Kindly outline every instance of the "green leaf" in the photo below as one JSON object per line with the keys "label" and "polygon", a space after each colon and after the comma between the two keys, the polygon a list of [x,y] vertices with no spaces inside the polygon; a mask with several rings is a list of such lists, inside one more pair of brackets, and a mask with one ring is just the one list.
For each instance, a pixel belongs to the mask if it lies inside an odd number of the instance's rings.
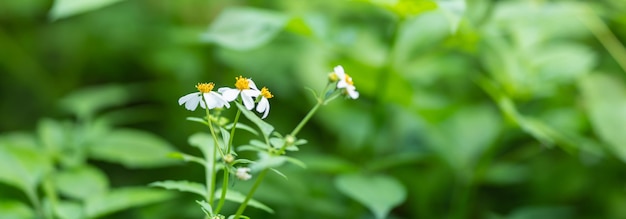
{"label": "green leaf", "polygon": [[34,219],[35,217],[34,212],[27,204],[20,202],[9,200],[1,200],[0,198],[0,216],[1,214],[3,219]]}
{"label": "green leaf", "polygon": [[[258,136],[259,133],[251,127],[245,124],[239,123],[237,123],[236,128],[238,129],[242,129],[247,131],[253,134]],[[226,125],[225,128],[230,130],[232,128],[233,124],[233,123]]]}
{"label": "green leaf", "polygon": [[[244,200],[246,196],[243,194],[237,191],[230,189],[228,189],[225,198],[226,200],[238,203],[242,203]],[[274,213],[274,210],[260,202],[254,199],[250,199],[248,203],[248,205],[265,211],[269,213]],[[221,189],[217,189],[215,193],[215,197],[219,199],[221,196]]]}
{"label": "green leaf", "polygon": [[201,207],[201,208],[205,214],[206,214],[207,218],[213,215],[213,211],[211,205],[207,202],[203,200],[199,201],[196,200],[196,204],[197,202]]}
{"label": "green leaf", "polygon": [[83,210],[83,206],[80,203],[76,202],[62,201],[58,203],[57,203],[55,211],[57,216],[62,219],[81,219],[85,218]]}
{"label": "green leaf", "polygon": [[123,129],[117,129],[103,136],[90,146],[89,150],[91,157],[102,160],[119,163],[131,168],[147,168],[167,165],[173,162],[167,155],[174,151],[169,143],[157,136],[151,133],[139,130]]}
{"label": "green leaf", "polygon": [[289,20],[288,16],[280,12],[246,7],[233,7],[224,10],[213,22],[210,26],[208,31],[203,34],[201,39],[206,42],[215,43],[223,47],[236,50],[248,50],[256,48],[266,44],[278,34],[286,25]]}
{"label": "green leaf", "polygon": [[85,202],[85,210],[87,217],[92,218],[103,216],[112,213],[126,209],[163,201],[172,198],[172,192],[141,187],[139,188],[124,188],[112,190],[108,193],[97,195],[90,198]]}
{"label": "green leaf", "polygon": [[73,113],[81,118],[88,118],[94,116],[98,111],[109,107],[118,106],[128,102],[132,99],[133,87],[118,85],[108,85],[104,86],[87,88],[73,92],[66,96],[61,101],[61,107],[68,111]]}
{"label": "green leaf", "polygon": [[39,148],[37,148],[30,144],[26,139],[17,138],[13,139],[4,138],[0,140],[0,181],[18,188],[25,192],[28,195],[34,195],[37,186],[43,177],[45,175],[52,170],[52,163]]}
{"label": "green leaf", "polygon": [[596,73],[585,76],[580,79],[580,88],[582,92],[588,115],[591,121],[594,131],[602,140],[608,144],[610,150],[618,157],[622,159],[626,163],[626,136],[623,131],[626,130],[626,87],[623,83],[621,78],[617,78],[606,74]]}
{"label": "green leaf", "polygon": [[466,5],[465,0],[438,0],[437,3],[439,9],[444,15],[450,23],[450,32],[455,33],[466,9]]}
{"label": "green leaf", "polygon": [[209,158],[215,156],[213,148],[215,144],[212,136],[206,133],[203,133],[199,132],[201,133],[196,133],[190,136],[188,140],[188,143],[193,146],[198,148],[199,149],[203,152],[205,158]]}
{"label": "green leaf", "polygon": [[56,20],[72,16],[91,11],[113,4],[123,0],[55,0],[51,10],[49,16],[52,20]]}
{"label": "green leaf", "polygon": [[392,208],[402,203],[406,198],[406,190],[404,186],[394,178],[382,175],[366,175],[358,173],[354,174],[339,175],[335,180],[335,184],[339,191],[355,200],[369,208],[373,212],[377,219],[381,219],[386,217]]}
{"label": "green leaf", "polygon": [[273,126],[268,123],[267,123],[260,118],[254,113],[251,111],[247,109],[241,104],[237,102],[235,103],[245,117],[256,125],[261,131],[265,137],[269,137],[269,135],[273,132],[274,128]]}
{"label": "green leaf", "polygon": [[287,160],[285,156],[277,156],[269,154],[265,151],[262,151],[258,153],[259,158],[256,162],[251,165],[250,166],[251,170],[254,171],[259,171],[268,168],[274,168],[282,165]]}
{"label": "green leaf", "polygon": [[186,154],[178,152],[174,152],[170,154],[169,155],[169,156],[176,159],[180,159],[186,162],[193,162],[197,163],[201,165],[205,165],[206,161],[202,158]]}
{"label": "green leaf", "polygon": [[57,188],[60,193],[66,196],[77,199],[84,200],[95,195],[99,195],[107,192],[109,184],[107,177],[102,171],[94,167],[84,165],[86,166],[81,166],[71,169],[67,169],[54,175],[54,181]]}
{"label": "green leaf", "polygon": [[46,148],[52,156],[57,156],[64,147],[67,147],[69,135],[69,128],[63,124],[54,120],[50,119],[43,119],[38,122],[37,131],[38,137],[42,144],[44,148]]}
{"label": "green leaf", "polygon": [[171,190],[176,190],[184,192],[188,192],[200,195],[200,196],[205,197],[207,191],[204,185],[199,183],[187,181],[175,181],[170,180],[166,181],[160,181],[149,184],[150,186],[159,187],[160,187]]}

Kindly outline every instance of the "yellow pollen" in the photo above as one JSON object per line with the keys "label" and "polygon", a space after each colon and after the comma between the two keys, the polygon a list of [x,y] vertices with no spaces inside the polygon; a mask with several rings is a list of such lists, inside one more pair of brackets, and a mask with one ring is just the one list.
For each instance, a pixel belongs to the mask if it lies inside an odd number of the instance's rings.
{"label": "yellow pollen", "polygon": [[236,76],[236,80],[235,87],[240,90],[250,89],[249,84],[249,83],[248,79],[241,76],[237,77]]}
{"label": "yellow pollen", "polygon": [[273,97],[273,96],[269,90],[265,87],[264,86],[261,90],[261,95],[266,98],[269,99]]}
{"label": "yellow pollen", "polygon": [[198,83],[198,85],[194,86],[202,93],[209,93],[214,87],[214,83],[210,82],[212,83]]}
{"label": "yellow pollen", "polygon": [[345,74],[345,79],[346,83],[350,85],[354,85],[352,78],[347,74]]}

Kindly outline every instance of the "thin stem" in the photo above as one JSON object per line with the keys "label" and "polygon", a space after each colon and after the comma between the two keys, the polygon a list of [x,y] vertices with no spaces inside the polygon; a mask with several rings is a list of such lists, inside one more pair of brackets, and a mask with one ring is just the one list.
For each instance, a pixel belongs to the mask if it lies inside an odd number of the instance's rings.
{"label": "thin stem", "polygon": [[240,217],[247,206],[248,202],[249,202],[256,190],[260,185],[263,180],[264,176],[265,176],[269,169],[263,169],[259,174],[254,184],[248,193],[246,197],[242,203],[239,207],[235,215],[234,219],[236,219],[240,218]]}
{"label": "thin stem", "polygon": [[299,132],[315,113],[323,103],[323,100],[318,100],[318,102],[307,114],[302,120],[290,134],[290,135],[295,137]]}
{"label": "thin stem", "polygon": [[233,123],[233,127],[231,129],[230,137],[227,148],[227,153],[230,154],[231,150],[232,143],[233,141],[236,128],[236,126],[238,122],[241,112],[241,111],[242,110],[238,109]]}
{"label": "thin stem", "polygon": [[220,211],[223,206],[225,199],[229,177],[229,170],[228,172],[225,168],[224,170],[223,181],[221,192],[220,199],[216,208],[215,213],[215,214],[219,214]]}
{"label": "thin stem", "polygon": [[[215,182],[217,170],[216,169],[216,161],[215,157],[216,151],[220,151],[223,157],[223,153],[219,147],[219,143],[218,143],[217,139],[210,116],[210,112],[208,106],[205,110],[209,128],[214,141],[213,153],[212,153],[211,157],[206,158],[207,160],[207,165],[209,165],[212,167],[210,169],[206,168],[206,180],[208,192],[208,199],[210,204],[213,204],[215,187],[216,182]],[[207,107],[206,100],[205,100],[203,96],[203,100]]]}
{"label": "thin stem", "polygon": [[591,8],[587,7],[586,9],[589,13],[589,16],[580,16],[580,18],[583,22],[600,42],[606,49],[609,53],[615,60],[622,70],[626,72],[626,50],[623,45],[609,28],[597,15]]}

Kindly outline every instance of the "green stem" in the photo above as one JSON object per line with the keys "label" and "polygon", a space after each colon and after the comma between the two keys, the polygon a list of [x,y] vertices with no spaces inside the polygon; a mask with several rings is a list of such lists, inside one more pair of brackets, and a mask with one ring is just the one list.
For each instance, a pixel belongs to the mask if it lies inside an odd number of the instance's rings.
{"label": "green stem", "polygon": [[323,100],[319,99],[318,102],[307,114],[290,134],[290,135],[295,137],[304,126],[316,112],[323,103]]}
{"label": "green stem", "polygon": [[236,128],[236,126],[238,122],[241,112],[241,111],[242,110],[238,109],[233,123],[233,127],[231,129],[230,137],[227,148],[227,153],[230,154],[231,150],[232,143],[233,141]]}
{"label": "green stem", "polygon": [[225,197],[226,195],[229,177],[229,170],[228,172],[225,168],[224,170],[223,181],[222,186],[220,199],[216,208],[215,213],[215,214],[219,214],[219,213],[221,210],[225,201]]}
{"label": "green stem", "polygon": [[265,176],[269,169],[263,169],[259,174],[254,184],[250,190],[242,203],[239,207],[235,215],[234,219],[236,219],[240,218],[240,217],[247,206],[248,203],[252,197],[256,190],[260,185],[263,180],[264,176]]}
{"label": "green stem", "polygon": [[580,18],[583,22],[600,42],[615,60],[622,70],[626,72],[626,50],[623,45],[618,39],[615,35],[610,29],[597,15],[591,8],[587,7],[586,9],[590,16],[580,16]]}
{"label": "green stem", "polygon": [[26,195],[34,207],[39,217],[44,218],[50,218],[48,214],[45,213],[43,208],[42,207],[41,202],[40,202],[36,192],[34,191],[36,190],[27,189],[27,191],[25,191]]}
{"label": "green stem", "polygon": [[[206,180],[208,192],[208,202],[212,205],[214,200],[215,182],[217,170],[216,169],[216,162],[215,155],[219,148],[220,153],[224,156],[219,145],[213,126],[210,116],[210,112],[208,108],[205,108],[207,120],[210,131],[213,138],[214,142],[213,152],[211,157],[207,157],[207,163],[211,168],[206,168]],[[206,101],[203,96],[203,101],[207,107]]]}

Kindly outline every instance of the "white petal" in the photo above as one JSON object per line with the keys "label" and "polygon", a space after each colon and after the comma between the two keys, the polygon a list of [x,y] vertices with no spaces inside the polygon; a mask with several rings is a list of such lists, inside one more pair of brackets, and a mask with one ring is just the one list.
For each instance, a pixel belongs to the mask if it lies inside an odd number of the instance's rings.
{"label": "white petal", "polygon": [[206,105],[205,105],[204,101],[201,100],[200,102],[200,106],[204,109],[206,109]]}
{"label": "white petal", "polygon": [[227,90],[231,89],[233,88],[225,87],[221,87],[223,88],[219,88],[218,91],[220,93],[222,93]]}
{"label": "white petal", "polygon": [[184,96],[180,98],[179,98],[178,102],[180,106],[181,105],[186,102],[190,99],[194,97],[194,96],[198,96],[199,94],[199,92],[194,92],[196,93],[191,93]]}
{"label": "white petal", "polygon": [[340,65],[339,65],[334,68],[334,70],[335,74],[342,80],[344,80],[345,76],[345,73],[343,67]]}
{"label": "white petal", "polygon": [[347,88],[348,86],[347,82],[345,80],[341,79],[337,82],[337,88]]}
{"label": "white petal", "polygon": [[196,109],[198,105],[201,101],[201,96],[196,95],[188,99],[185,103],[185,108],[192,111]]}
{"label": "white petal", "polygon": [[217,107],[221,107],[219,105],[219,102],[217,102],[215,96],[211,94],[211,92],[207,93],[203,93],[204,99],[206,102],[208,109],[212,109]]}
{"label": "white petal", "polygon": [[347,88],[348,94],[352,99],[357,99],[359,96],[359,92],[355,90],[355,87],[354,86]]}
{"label": "white petal", "polygon": [[232,101],[236,99],[240,92],[238,89],[229,88],[227,89],[223,89],[222,94],[222,95],[226,101]]}
{"label": "white petal", "polygon": [[270,106],[269,103],[268,99],[263,97],[263,99],[262,97],[259,103],[258,103],[256,108],[257,112],[261,113],[265,112],[262,118],[262,119],[266,118],[269,113]]}
{"label": "white petal", "polygon": [[255,84],[251,79],[247,79],[249,83],[249,87],[254,90],[258,90],[257,86]]}
{"label": "white petal", "polygon": [[225,106],[227,107],[225,108],[229,108],[230,106],[230,105],[223,97],[223,96],[218,93],[211,91],[210,93],[215,95],[216,96],[216,100],[220,103],[220,107]]}
{"label": "white petal", "polygon": [[230,107],[229,103],[225,100],[223,98],[221,95],[215,92],[211,91],[211,92],[204,94],[210,109],[226,106],[227,106],[228,109]]}
{"label": "white petal", "polygon": [[245,106],[248,110],[252,110],[254,107],[254,101],[251,96],[247,95],[245,94],[247,93],[242,92],[241,96],[244,104]]}
{"label": "white petal", "polygon": [[243,95],[249,96],[255,98],[261,94],[262,93],[258,90],[246,89],[248,90],[245,90],[241,91]]}

